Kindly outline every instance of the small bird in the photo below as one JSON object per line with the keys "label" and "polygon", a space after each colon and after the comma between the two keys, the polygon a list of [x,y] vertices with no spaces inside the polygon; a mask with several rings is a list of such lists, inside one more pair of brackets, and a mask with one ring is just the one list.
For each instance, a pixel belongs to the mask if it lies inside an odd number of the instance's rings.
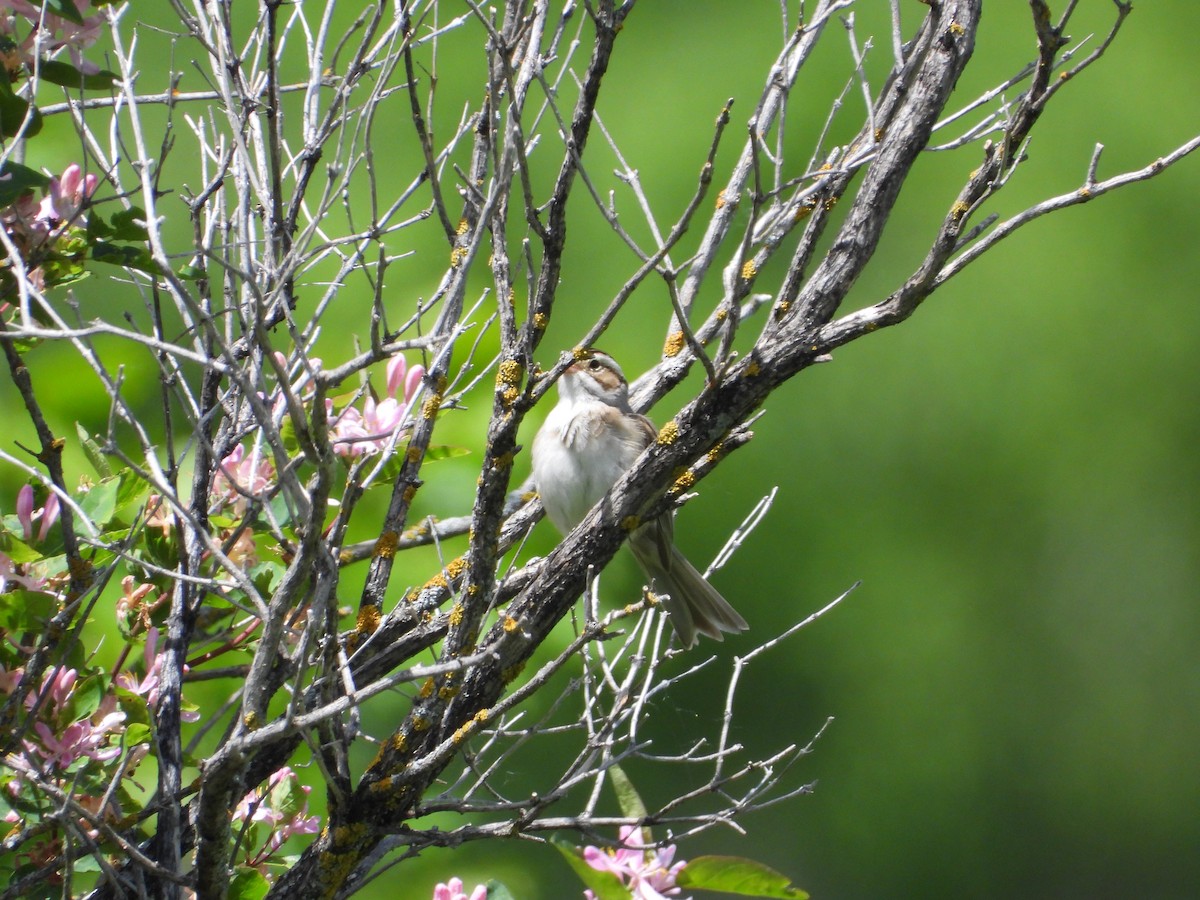
{"label": "small bird", "polygon": [[[657,430],[648,418],[630,408],[628,384],[619,365],[605,352],[589,348],[565,371],[558,382],[560,399],[535,437],[532,452],[533,475],[548,518],[564,535],[578,524],[656,437]],[[656,594],[665,594],[664,601],[671,622],[684,648],[695,645],[698,632],[720,641],[723,633],[747,630],[747,623],[673,545],[673,518],[669,512],[637,528],[630,536],[629,546]]]}

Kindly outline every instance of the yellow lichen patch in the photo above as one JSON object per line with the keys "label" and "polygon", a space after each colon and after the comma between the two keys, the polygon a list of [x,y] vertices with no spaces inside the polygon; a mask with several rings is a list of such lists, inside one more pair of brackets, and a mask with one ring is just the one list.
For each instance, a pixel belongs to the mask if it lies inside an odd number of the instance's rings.
{"label": "yellow lichen patch", "polygon": [[668,446],[672,444],[678,439],[679,433],[679,428],[677,423],[673,420],[668,420],[660,430],[656,440],[659,445]]}
{"label": "yellow lichen patch", "polygon": [[447,580],[443,574],[439,573],[428,580],[423,587],[423,590],[434,589],[444,589],[448,588],[448,584]]}
{"label": "yellow lichen patch", "polygon": [[422,417],[426,420],[432,420],[436,415],[440,407],[443,398],[440,393],[436,393],[426,398],[422,405]]}
{"label": "yellow lichen patch", "polygon": [[445,568],[446,574],[451,578],[456,578],[464,572],[466,568],[466,561],[464,557],[460,556],[448,563]]}
{"label": "yellow lichen patch", "polygon": [[823,206],[826,212],[830,211],[836,207],[839,198],[835,196],[834,197],[830,197],[824,200]]}
{"label": "yellow lichen patch", "polygon": [[715,205],[716,210],[724,207],[726,203],[725,190],[721,189],[716,196]]}
{"label": "yellow lichen patch", "polygon": [[394,751],[398,753],[405,753],[408,747],[407,735],[403,732],[397,732],[393,737],[391,741],[391,746]]}
{"label": "yellow lichen patch", "polygon": [[455,233],[459,236],[465,235],[469,230],[469,222],[464,218],[459,222]]}
{"label": "yellow lichen patch", "polygon": [[455,697],[459,692],[461,688],[450,685],[445,685],[439,689],[438,694],[439,698],[444,701],[447,701]]}
{"label": "yellow lichen patch", "polygon": [[393,531],[387,531],[382,533],[377,540],[373,549],[373,555],[387,559],[394,557],[399,541],[399,535]]}
{"label": "yellow lichen patch", "polygon": [[965,28],[959,22],[952,22],[949,26],[949,30],[954,36],[960,37],[965,34]]}
{"label": "yellow lichen patch", "polygon": [[520,393],[519,389],[514,386],[506,388],[502,393],[501,398],[505,407],[511,407],[519,397]]}
{"label": "yellow lichen patch", "polygon": [[413,603],[417,601],[419,597],[419,593],[417,589],[413,589],[408,592],[405,597],[405,600],[410,603]]}
{"label": "yellow lichen patch", "polygon": [[876,142],[880,141],[884,135],[885,132],[883,128],[876,128],[874,131],[874,138]]}
{"label": "yellow lichen patch", "polygon": [[1071,77],[1071,73],[1068,71],[1063,71],[1058,77],[1060,81],[1066,81]]}
{"label": "yellow lichen patch", "polygon": [[754,260],[750,259],[751,260],[746,260],[741,269],[741,276],[743,280],[748,281],[752,280],[757,274],[757,266]]}
{"label": "yellow lichen patch", "polygon": [[814,211],[815,205],[811,203],[806,203],[797,209],[794,218],[797,222],[804,220]]}
{"label": "yellow lichen patch", "polygon": [[504,683],[508,684],[515,680],[522,673],[524,666],[524,662],[502,669],[501,676]]}
{"label": "yellow lichen patch", "polygon": [[786,313],[789,309],[791,304],[790,301],[784,300],[779,302],[776,306],[776,311],[781,315]]}
{"label": "yellow lichen patch", "polygon": [[492,464],[495,469],[500,470],[506,469],[512,466],[516,452],[511,450],[494,459]]}
{"label": "yellow lichen patch", "polygon": [[707,461],[711,464],[715,464],[721,457],[724,451],[723,442],[719,442],[711,448],[706,455]]}
{"label": "yellow lichen patch", "polygon": [[407,463],[414,464],[419,462],[421,457],[421,451],[419,447],[414,445],[410,445],[407,450],[405,456]]}
{"label": "yellow lichen patch", "polygon": [[450,266],[453,268],[457,268],[467,256],[468,252],[465,247],[455,247],[452,251],[450,257]]}
{"label": "yellow lichen patch", "polygon": [[356,631],[359,634],[373,634],[377,629],[380,622],[380,612],[378,608],[373,605],[366,605],[360,609],[357,616]]}
{"label": "yellow lichen patch", "polygon": [[965,201],[959,200],[952,207],[950,213],[952,217],[956,220],[962,217],[968,210],[969,206]]}
{"label": "yellow lichen patch", "polygon": [[761,371],[761,369],[756,359],[750,359],[746,366],[745,373],[747,377],[755,377],[759,375]]}
{"label": "yellow lichen patch", "polygon": [[[410,483],[404,489],[402,495],[403,501],[407,504],[411,504],[414,498],[418,488],[418,485]],[[420,532],[418,529],[418,535]]]}
{"label": "yellow lichen patch", "polygon": [[385,776],[369,784],[368,790],[374,793],[385,793],[390,792],[393,782],[392,776]]}
{"label": "yellow lichen patch", "polygon": [[487,722],[491,714],[489,708],[485,708],[478,711],[473,717],[475,722],[479,724],[483,724]]}
{"label": "yellow lichen patch", "polygon": [[535,491],[528,491],[523,493],[520,498],[522,502],[528,502],[536,498],[539,494]]}
{"label": "yellow lichen patch", "polygon": [[479,585],[475,584],[470,584],[467,588],[467,592],[468,596],[473,597],[478,594],[480,589]]}
{"label": "yellow lichen patch", "polygon": [[[728,311],[724,308],[720,308],[715,312],[715,317],[718,322],[723,322],[728,316]],[[703,343],[707,344],[707,340]]]}
{"label": "yellow lichen patch", "polygon": [[1081,188],[1078,192],[1078,196],[1082,199],[1086,200],[1091,198],[1092,195],[1090,190],[1086,188]]}
{"label": "yellow lichen patch", "polygon": [[414,732],[420,733],[428,729],[431,725],[431,721],[426,717],[418,715],[414,715],[412,718],[412,727]]}
{"label": "yellow lichen patch", "polygon": [[505,632],[510,633],[514,632],[518,627],[518,620],[511,616],[505,616],[503,623],[503,628]]}
{"label": "yellow lichen patch", "polygon": [[664,355],[669,358],[677,356],[683,348],[685,344],[685,336],[682,330],[673,332],[668,336],[664,345]]}
{"label": "yellow lichen patch", "polygon": [[640,520],[638,516],[634,515],[630,515],[622,519],[620,523],[621,527],[627,532],[631,532],[639,526]]}
{"label": "yellow lichen patch", "polygon": [[675,480],[671,488],[671,492],[680,493],[691,488],[695,484],[696,480],[695,473],[690,470],[686,470]]}
{"label": "yellow lichen patch", "polygon": [[456,602],[452,608],[449,614],[448,620],[450,625],[456,627],[462,623],[464,615],[464,608],[461,602]]}
{"label": "yellow lichen patch", "polygon": [[427,699],[432,696],[435,689],[435,685],[434,680],[430,677],[424,681],[417,695],[422,699]]}
{"label": "yellow lichen patch", "polygon": [[247,729],[252,731],[257,729],[259,726],[259,716],[254,712],[248,712],[243,718],[243,723]]}
{"label": "yellow lichen patch", "polygon": [[510,386],[519,384],[524,372],[524,368],[518,361],[509,359],[503,362],[499,365],[496,378],[498,387]]}
{"label": "yellow lichen patch", "polygon": [[354,560],[353,554],[348,550],[343,549],[339,554],[338,558],[339,566],[345,566],[351,564]]}
{"label": "yellow lichen patch", "polygon": [[587,348],[575,347],[572,351],[573,358],[577,361],[582,361],[588,359],[590,356],[590,352]]}
{"label": "yellow lichen patch", "polygon": [[452,736],[452,741],[455,745],[461,743],[471,732],[474,728],[474,723],[469,721],[457,729],[456,729]]}
{"label": "yellow lichen patch", "polygon": [[539,312],[534,314],[533,319],[534,328],[540,331],[544,331],[548,324],[548,317],[543,313]]}

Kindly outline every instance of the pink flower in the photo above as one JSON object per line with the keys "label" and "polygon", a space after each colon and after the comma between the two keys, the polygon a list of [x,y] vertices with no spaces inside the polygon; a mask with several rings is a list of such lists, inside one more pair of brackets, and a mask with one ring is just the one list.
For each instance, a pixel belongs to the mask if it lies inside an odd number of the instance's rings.
{"label": "pink flower", "polygon": [[247,459],[244,445],[239,444],[222,460],[213,482],[213,493],[220,505],[228,504],[240,511],[244,509],[246,496],[260,497],[274,484],[275,472],[271,460],[261,456],[257,447]]}
{"label": "pink flower", "polygon": [[25,483],[18,492],[16,506],[16,513],[23,530],[25,542],[30,542],[33,537],[33,522],[40,520],[41,524],[38,533],[37,542],[44,541],[50,529],[59,516],[60,504],[57,494],[51,492],[48,496],[44,508],[34,510],[34,494],[32,486]]}
{"label": "pink flower", "polygon": [[77,218],[85,203],[95,193],[99,182],[96,175],[90,173],[84,176],[80,165],[72,163],[64,171],[61,177],[51,179],[48,193],[42,202],[39,218],[47,220],[56,220],[60,222],[72,222]]}
{"label": "pink flower", "polygon": [[447,883],[439,883],[434,890],[432,900],[487,900],[488,891],[485,885],[477,885],[470,895],[466,894],[464,884],[461,879],[454,877]]}
{"label": "pink flower", "polygon": [[[624,825],[620,830],[620,847],[616,849],[587,846],[583,852],[584,860],[594,869],[615,874],[629,890],[633,900],[665,900],[667,896],[675,897],[681,892],[676,885],[676,877],[685,864],[682,860],[672,865],[676,847],[671,845],[656,849],[646,847],[638,837],[639,828]],[[593,900],[593,894],[588,890],[584,895]]]}
{"label": "pink flower", "polygon": [[30,591],[39,591],[43,589],[46,583],[45,579],[39,576],[19,572],[17,566],[7,554],[0,552],[0,594],[12,590],[18,586]]}
{"label": "pink flower", "polygon": [[[118,674],[115,680],[118,685],[144,698],[150,711],[156,710],[161,696],[161,681],[162,657],[157,654],[158,628],[150,627],[147,633],[146,643],[144,652],[145,676],[140,679],[131,672],[127,671]],[[200,715],[197,710],[181,710],[180,715],[181,720],[187,722],[199,721]]]}
{"label": "pink flower", "polygon": [[333,420],[332,402],[327,400],[327,411],[333,422],[330,431],[334,452],[342,456],[350,457],[381,452],[387,449],[395,434],[402,428],[408,419],[412,404],[425,372],[424,367],[418,364],[409,369],[403,356],[397,355],[388,362],[386,370],[387,397],[377,402],[371,395],[365,399],[361,413],[353,407],[348,407]]}
{"label": "pink flower", "polygon": [[[120,746],[107,746],[110,737],[118,734],[125,720],[125,713],[105,710],[102,704],[96,714],[98,721],[90,719],[69,723],[58,733],[45,720],[34,723],[34,732],[41,742],[25,741],[27,749],[39,755],[57,769],[64,770],[83,756],[103,763],[121,754]],[[70,698],[78,677],[77,670],[60,668],[48,672],[43,680],[42,689],[48,701],[43,717],[51,722],[59,721],[66,712]],[[26,699],[26,705],[32,707],[38,699],[31,693]]]}
{"label": "pink flower", "polygon": [[270,828],[270,836],[259,861],[272,853],[295,834],[317,834],[320,829],[319,817],[308,815],[307,796],[311,791],[311,787],[301,784],[294,771],[286,765],[270,776],[265,797],[256,790],[248,793],[234,811],[234,819],[264,823]]}

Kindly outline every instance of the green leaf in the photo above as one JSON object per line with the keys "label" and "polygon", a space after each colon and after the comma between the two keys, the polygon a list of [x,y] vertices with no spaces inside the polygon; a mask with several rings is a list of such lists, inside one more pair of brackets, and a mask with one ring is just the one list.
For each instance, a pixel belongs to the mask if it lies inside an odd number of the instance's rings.
{"label": "green leaf", "polygon": [[90,520],[101,528],[111,521],[115,513],[121,480],[119,477],[109,477],[95,484],[84,496],[80,503],[80,507]]}
{"label": "green leaf", "polygon": [[35,189],[43,189],[49,186],[50,178],[42,173],[16,162],[6,161],[0,169],[0,207],[12,205],[22,194]]}
{"label": "green leaf", "polygon": [[38,134],[42,128],[42,117],[40,112],[27,100],[10,92],[0,92],[0,133],[7,137],[21,136],[27,138]]}
{"label": "green leaf", "polygon": [[262,900],[269,890],[270,885],[264,875],[256,869],[248,867],[238,867],[230,883],[228,894],[229,900]]}
{"label": "green leaf", "polygon": [[468,447],[446,445],[432,445],[427,448],[425,456],[426,461],[436,461],[470,455],[471,451]]}
{"label": "green leaf", "polygon": [[14,562],[20,564],[35,562],[43,559],[44,553],[26,544],[14,536],[17,532],[10,532],[9,537],[3,543],[4,553]]}
{"label": "green leaf", "polygon": [[306,802],[307,796],[297,778],[293,776],[281,778],[271,790],[269,796],[269,803],[270,807],[286,818],[292,818],[302,810]]}
{"label": "green leaf", "polygon": [[111,221],[114,231],[112,236],[114,240],[145,242],[149,240],[149,234],[143,223],[146,218],[146,212],[141,208],[134,205],[129,208],[121,210],[113,214]]}
{"label": "green leaf", "polygon": [[190,263],[182,266],[177,270],[176,274],[181,280],[188,281],[199,281],[207,278],[207,272],[203,267]]}
{"label": "green leaf", "polygon": [[152,734],[150,726],[144,723],[133,723],[126,726],[125,737],[125,743],[126,747],[131,747],[150,743],[151,734]]}
{"label": "green leaf", "polygon": [[77,25],[85,25],[84,19],[74,3],[74,0],[44,0],[43,7],[47,12],[57,15]]}
{"label": "green leaf", "polygon": [[55,608],[54,598],[48,594],[32,591],[14,590],[0,594],[0,629],[16,634],[43,631]]}
{"label": "green leaf", "polygon": [[781,873],[753,860],[738,857],[718,856],[703,856],[694,859],[687,863],[679,873],[676,880],[677,885],[683,888],[693,888],[760,898],[781,898],[785,900],[807,900],[809,894],[794,886],[789,878]]}
{"label": "green leaf", "polygon": [[594,869],[584,861],[577,848],[562,839],[553,838],[551,842],[560,852],[587,888],[595,894],[598,900],[632,900],[632,894],[614,873]]}
{"label": "green leaf", "polygon": [[38,65],[38,73],[42,80],[70,89],[108,90],[120,79],[116,73],[105,70],[89,74],[83,72],[67,62],[56,60],[42,60]]}
{"label": "green leaf", "polygon": [[100,676],[91,676],[76,682],[72,689],[65,708],[61,724],[68,725],[91,718],[96,712],[104,698],[106,685]]}
{"label": "green leaf", "polygon": [[489,880],[485,885],[487,892],[487,900],[514,900],[513,896],[506,886],[499,882],[494,880]]}
{"label": "green leaf", "polygon": [[161,269],[155,261],[147,248],[113,244],[98,240],[92,247],[92,260],[129,268],[155,275],[161,274]]}
{"label": "green leaf", "polygon": [[[648,814],[644,803],[628,777],[619,765],[612,765],[609,770],[609,775],[623,814],[630,818],[645,819]],[[649,843],[651,839],[648,834],[645,842]]]}

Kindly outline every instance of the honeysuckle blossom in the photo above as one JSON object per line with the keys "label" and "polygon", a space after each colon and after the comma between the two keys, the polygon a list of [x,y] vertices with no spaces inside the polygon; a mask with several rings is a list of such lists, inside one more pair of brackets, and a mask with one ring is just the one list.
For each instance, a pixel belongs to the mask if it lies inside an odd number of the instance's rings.
{"label": "honeysuckle blossom", "polygon": [[36,539],[38,543],[44,541],[50,529],[59,516],[60,504],[57,494],[50,492],[44,507],[34,510],[34,492],[31,485],[25,483],[18,492],[16,503],[16,513],[23,530],[25,542],[33,541],[33,523],[40,520],[40,525]]}
{"label": "honeysuckle blossom", "polygon": [[[46,702],[39,721],[34,723],[33,730],[37,740],[25,740],[26,749],[38,755],[54,768],[63,771],[80,758],[86,757],[99,762],[111,760],[122,752],[119,745],[108,746],[110,737],[117,736],[124,724],[125,714],[103,705],[91,718],[69,723],[64,727],[52,728],[50,723],[60,722],[65,713],[78,677],[77,670],[60,668],[48,672],[38,693],[46,696]],[[32,708],[38,698],[32,693],[26,697],[26,705]]]}
{"label": "honeysuckle blossom", "polygon": [[265,493],[275,481],[275,471],[271,460],[263,456],[259,447],[255,447],[247,457],[246,448],[240,444],[222,460],[213,482],[213,493],[219,504],[233,506],[239,513],[244,511],[247,496],[258,497]]}
{"label": "honeysuckle blossom", "polygon": [[[81,24],[51,13],[52,5],[45,10],[28,0],[0,0],[0,34],[16,37],[18,15],[26,20],[30,30],[18,44],[19,61],[33,68],[37,56],[54,52],[66,48],[75,67],[85,74],[93,74],[101,70],[97,65],[83,58],[82,51],[96,42],[102,32],[104,20],[102,15],[82,16],[89,3],[85,0],[69,0],[83,19]],[[10,72],[14,70],[13,61],[9,61]]]}
{"label": "honeysuckle blossom", "polygon": [[[680,888],[676,886],[676,876],[686,863],[682,861],[672,864],[676,848],[674,844],[655,849],[645,846],[640,839],[640,829],[633,826],[624,826],[619,830],[620,845],[617,849],[586,846],[583,852],[584,859],[593,869],[609,872],[617,876],[628,889],[633,900],[662,900],[680,895]],[[596,900],[592,891],[584,891],[588,900]]]}
{"label": "honeysuckle blossom", "polygon": [[[161,680],[162,658],[157,652],[157,645],[159,637],[158,629],[151,627],[147,633],[144,653],[145,675],[139,679],[133,672],[125,671],[117,675],[115,679],[116,684],[144,698],[150,711],[156,710],[161,694]],[[187,722],[195,722],[200,718],[199,711],[183,709],[179,712],[181,720]]]}
{"label": "honeysuckle blossom", "polygon": [[326,408],[331,421],[330,435],[335,453],[347,457],[378,453],[386,449],[393,436],[405,423],[425,372],[424,367],[418,364],[408,368],[403,356],[397,355],[388,362],[386,372],[387,397],[378,402],[371,395],[366,398],[361,412],[353,407],[348,407],[335,417],[332,402],[327,400]]}
{"label": "honeysuckle blossom", "polygon": [[446,883],[439,883],[435,888],[431,900],[486,900],[488,891],[485,885],[477,885],[469,895],[465,891],[464,881],[454,876]]}
{"label": "honeysuckle blossom", "polygon": [[319,817],[308,815],[307,798],[298,803],[299,798],[306,797],[311,791],[311,787],[301,784],[295,773],[290,767],[285,766],[270,776],[265,796],[256,790],[247,794],[234,810],[234,821],[250,821],[266,824],[270,829],[270,836],[266,845],[253,864],[258,864],[291,837],[298,834],[316,834],[320,829]]}
{"label": "honeysuckle blossom", "polygon": [[13,590],[18,587],[33,591],[43,590],[46,584],[46,580],[38,575],[23,573],[7,554],[0,552],[0,593]]}
{"label": "honeysuckle blossom", "polygon": [[75,222],[85,203],[95,192],[99,183],[98,177],[92,173],[84,175],[80,166],[72,163],[64,171],[61,177],[51,178],[48,190],[40,205],[40,219],[62,223]]}

